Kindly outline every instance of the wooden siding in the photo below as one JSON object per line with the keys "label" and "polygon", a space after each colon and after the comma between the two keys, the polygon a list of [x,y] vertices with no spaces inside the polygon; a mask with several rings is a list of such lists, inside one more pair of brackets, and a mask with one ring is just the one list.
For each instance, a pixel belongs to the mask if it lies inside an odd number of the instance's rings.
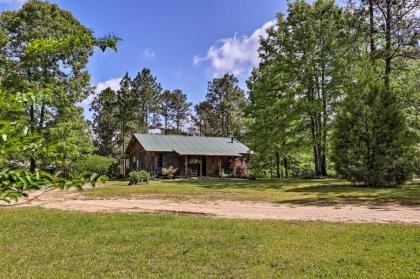
{"label": "wooden siding", "polygon": [[[134,140],[129,146],[127,150],[127,156],[129,159],[128,172],[135,170],[146,170],[155,176],[161,175],[161,168],[158,168],[158,162],[159,154],[164,154],[165,158],[163,167],[167,167],[172,166],[178,169],[177,176],[185,176],[185,157],[187,157],[187,161],[192,158],[197,158],[202,161],[205,160],[205,170],[203,170],[203,175],[213,177],[219,175],[219,169],[223,169],[227,173],[232,173],[233,169],[233,161],[236,157],[223,156],[182,156],[174,152],[149,152],[145,151],[138,141]],[[189,175],[193,174],[199,176],[200,174],[200,166],[195,166],[191,173],[191,167],[189,168],[190,172]]]}

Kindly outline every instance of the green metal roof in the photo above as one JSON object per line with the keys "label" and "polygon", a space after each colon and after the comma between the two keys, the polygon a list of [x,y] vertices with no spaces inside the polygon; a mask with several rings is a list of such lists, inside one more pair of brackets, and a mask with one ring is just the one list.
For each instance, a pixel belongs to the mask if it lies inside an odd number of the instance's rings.
{"label": "green metal roof", "polygon": [[218,156],[241,156],[244,154],[251,154],[252,152],[249,148],[237,140],[231,141],[231,138],[219,137],[188,136],[176,135],[146,134],[134,134],[135,137],[146,151],[167,152],[175,152],[181,155],[195,155]]}

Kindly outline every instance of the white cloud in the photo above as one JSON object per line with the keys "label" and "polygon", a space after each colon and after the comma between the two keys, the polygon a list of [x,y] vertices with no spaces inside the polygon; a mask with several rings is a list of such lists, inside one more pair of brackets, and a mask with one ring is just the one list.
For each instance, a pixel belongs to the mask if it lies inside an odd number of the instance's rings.
{"label": "white cloud", "polygon": [[108,81],[101,82],[95,85],[96,86],[95,93],[97,94],[101,92],[103,90],[109,87],[115,91],[120,89],[120,86],[121,78],[113,78],[115,79],[106,80]]}
{"label": "white cloud", "polygon": [[156,54],[156,52],[150,49],[145,49],[142,54],[145,59],[147,60],[151,60],[155,58]]}
{"label": "white cloud", "polygon": [[98,83],[95,85],[95,89],[94,93],[90,95],[83,101],[79,103],[79,106],[83,108],[85,113],[85,118],[89,118],[91,117],[91,113],[89,113],[90,105],[91,103],[98,94],[103,90],[109,87],[114,90],[119,90],[121,78],[115,78],[102,82]]}
{"label": "white cloud", "polygon": [[209,61],[210,65],[210,69],[215,77],[220,76],[226,73],[231,73],[238,75],[248,71],[253,67],[257,66],[259,62],[258,52],[260,37],[265,38],[267,36],[265,30],[269,27],[274,25],[275,21],[273,20],[266,23],[261,27],[255,30],[250,36],[244,35],[238,37],[236,34],[232,37],[219,40],[209,48],[205,56],[195,55],[193,58],[193,64],[196,65]]}

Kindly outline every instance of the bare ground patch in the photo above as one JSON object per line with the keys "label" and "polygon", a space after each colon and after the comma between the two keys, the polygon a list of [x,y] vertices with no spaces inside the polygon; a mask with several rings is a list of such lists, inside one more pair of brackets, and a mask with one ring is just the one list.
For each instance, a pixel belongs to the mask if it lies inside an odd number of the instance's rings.
{"label": "bare ground patch", "polygon": [[[225,200],[209,201],[198,200],[178,201],[163,199],[156,199],[148,197],[143,198],[139,196],[131,198],[97,199],[84,196],[78,192],[53,190],[28,203],[21,204],[24,206],[40,206],[44,208],[90,212],[163,212],[179,214],[189,214],[225,218],[287,220],[320,221],[366,223],[405,223],[420,224],[420,208],[394,205],[378,206],[357,206],[353,205],[337,206],[319,206],[309,205],[305,206],[269,203],[265,202],[230,201]],[[40,193],[31,193],[29,199],[35,195]]]}

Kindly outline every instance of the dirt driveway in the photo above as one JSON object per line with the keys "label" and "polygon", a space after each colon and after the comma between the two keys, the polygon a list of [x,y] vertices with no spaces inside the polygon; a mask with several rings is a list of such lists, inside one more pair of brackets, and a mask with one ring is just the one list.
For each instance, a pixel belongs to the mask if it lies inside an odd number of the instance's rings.
{"label": "dirt driveway", "polygon": [[[374,207],[364,206],[344,206],[340,207],[332,206],[303,206],[281,205],[263,202],[247,202],[222,200],[214,201],[177,201],[162,199],[150,199],[146,197],[138,197],[130,199],[106,199],[88,198],[76,192],[72,192],[53,190],[22,206],[40,206],[51,209],[70,210],[89,212],[168,212],[182,214],[188,214],[209,216],[225,218],[258,219],[289,220],[321,221],[367,223],[407,223],[420,224],[420,207],[388,206]],[[33,192],[32,197],[39,194]]]}

